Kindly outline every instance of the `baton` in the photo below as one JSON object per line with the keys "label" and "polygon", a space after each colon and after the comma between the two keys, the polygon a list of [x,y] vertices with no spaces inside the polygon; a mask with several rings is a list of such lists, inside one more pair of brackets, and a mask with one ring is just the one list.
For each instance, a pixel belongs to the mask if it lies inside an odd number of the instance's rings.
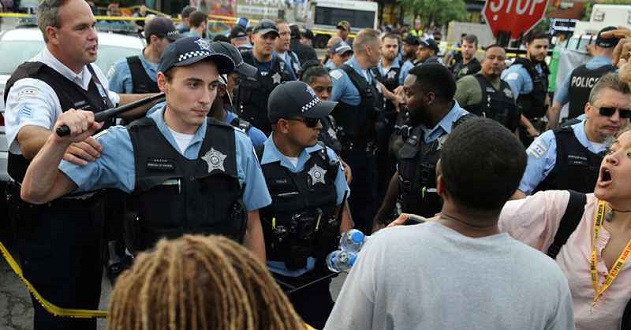
{"label": "baton", "polygon": [[[114,108],[107,109],[101,112],[95,113],[94,118],[94,122],[102,122],[109,119],[113,118],[121,114],[129,111],[136,108],[150,103],[156,101],[162,101],[165,97],[164,93],[160,93],[153,96],[138,100],[134,102]],[[56,134],[60,137],[66,136],[70,134],[70,129],[67,125],[63,125],[56,129]]]}

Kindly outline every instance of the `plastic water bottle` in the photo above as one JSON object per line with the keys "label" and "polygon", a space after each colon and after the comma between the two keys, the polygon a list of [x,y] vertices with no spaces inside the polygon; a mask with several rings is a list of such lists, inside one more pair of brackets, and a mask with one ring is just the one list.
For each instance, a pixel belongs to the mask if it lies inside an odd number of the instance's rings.
{"label": "plastic water bottle", "polygon": [[326,263],[329,270],[337,273],[348,270],[352,267],[355,262],[357,257],[355,253],[337,250],[330,253],[326,258]]}
{"label": "plastic water bottle", "polygon": [[369,236],[367,236],[359,230],[355,229],[351,229],[341,235],[340,242],[340,249],[347,252],[358,253]]}

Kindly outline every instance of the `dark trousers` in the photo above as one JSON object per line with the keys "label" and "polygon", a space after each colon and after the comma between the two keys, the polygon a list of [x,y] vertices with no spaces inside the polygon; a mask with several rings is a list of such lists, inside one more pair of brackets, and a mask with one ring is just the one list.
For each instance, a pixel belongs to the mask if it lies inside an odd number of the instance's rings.
{"label": "dark trousers", "polygon": [[372,223],[376,210],[380,203],[377,199],[377,186],[378,182],[377,161],[374,151],[369,151],[357,149],[347,150],[342,150],[341,157],[351,168],[353,176],[350,187],[351,192],[348,200],[352,217],[355,224],[355,228],[360,230],[367,235],[371,233],[372,229]]}
{"label": "dark trousers", "polygon": [[[101,290],[102,262],[103,210],[103,202],[95,198],[92,202],[71,202],[61,207],[33,207],[21,201],[12,201],[19,203],[19,220],[17,237],[18,245],[24,276],[44,298],[54,305],[65,308],[98,309]],[[47,312],[32,296],[34,310],[34,330],[96,329],[96,319],[80,319],[57,317]],[[76,203],[76,207],[71,206]]]}
{"label": "dark trousers", "polygon": [[[282,284],[281,286],[285,291],[295,310],[305,322],[316,329],[323,329],[326,322],[332,310],[334,304],[329,289],[332,279],[327,278],[290,293],[288,288]],[[309,282],[301,278],[294,278],[273,274],[276,279],[293,286],[297,287]],[[314,280],[318,277],[313,277],[306,275]],[[322,274],[323,277],[328,274]]]}

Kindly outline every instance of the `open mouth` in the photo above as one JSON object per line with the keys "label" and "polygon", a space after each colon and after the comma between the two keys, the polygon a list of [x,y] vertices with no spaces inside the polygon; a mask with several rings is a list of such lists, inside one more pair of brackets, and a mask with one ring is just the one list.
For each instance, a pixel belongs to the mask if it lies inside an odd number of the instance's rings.
{"label": "open mouth", "polygon": [[612,181],[612,177],[610,171],[607,169],[606,168],[602,168],[601,170],[600,177],[600,182],[603,183],[608,183]]}

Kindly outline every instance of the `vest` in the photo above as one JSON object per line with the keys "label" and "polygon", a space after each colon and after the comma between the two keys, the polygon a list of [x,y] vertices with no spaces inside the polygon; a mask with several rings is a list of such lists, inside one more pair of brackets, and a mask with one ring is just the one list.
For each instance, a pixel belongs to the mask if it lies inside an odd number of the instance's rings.
{"label": "vest", "polygon": [[221,234],[238,241],[242,241],[246,224],[246,212],[242,204],[242,190],[239,183],[236,161],[234,128],[209,118],[206,133],[197,159],[191,160],[187,159],[174,149],[157,127],[153,119],[145,117],[134,122],[128,126],[129,132],[134,150],[136,182],[129,209],[132,215],[125,218],[126,241],[132,251],[140,251],[150,248],[161,238],[175,238],[187,233],[196,234]]}
{"label": "vest", "polygon": [[348,64],[343,64],[339,69],[343,70],[348,76],[360,95],[361,101],[359,105],[354,106],[340,101],[331,114],[334,118],[339,128],[338,137],[344,148],[363,148],[375,141],[376,135],[375,125],[378,118],[382,111],[382,98],[376,87],[376,78],[370,84],[352,68]]}
{"label": "vest", "polygon": [[232,126],[238,128],[242,130],[247,134],[252,126],[250,123],[244,120],[237,116],[230,122],[231,127]]}
{"label": "vest", "polygon": [[474,76],[477,80],[482,91],[482,101],[478,104],[467,106],[466,110],[478,116],[492,119],[500,123],[512,131],[516,129],[519,123],[519,114],[517,106],[514,100],[511,88],[504,80],[500,80],[500,86],[499,90],[495,88],[491,82],[482,74],[475,74]]}
{"label": "vest", "polygon": [[481,69],[481,65],[477,58],[474,57],[474,58],[465,65],[463,61],[462,60],[456,65],[455,72],[455,76],[456,80],[457,80],[467,75],[470,75],[478,73]]}
{"label": "vest", "polygon": [[547,177],[535,188],[535,191],[548,190],[564,190],[569,189],[580,192],[587,193],[593,192],[599,173],[600,165],[603,159],[604,155],[594,154],[581,144],[575,135],[572,127],[565,127],[554,130],[554,134],[556,139],[557,151],[556,162],[554,167]]}
{"label": "vest", "polygon": [[[335,182],[340,165],[338,160],[331,160],[328,156],[326,148],[312,152],[302,171],[297,173],[293,173],[281,165],[279,161],[262,165],[263,172],[272,200],[270,205],[260,210],[261,217],[265,239],[267,256],[269,260],[285,262],[288,269],[298,269],[306,267],[307,257],[315,257],[319,262],[323,262],[327,254],[337,248],[340,220],[336,214],[337,198]],[[262,160],[264,148],[259,148],[256,152]]]}
{"label": "vest", "polygon": [[156,81],[153,81],[149,76],[144,68],[140,59],[138,56],[131,56],[126,58],[126,60],[130,69],[133,87],[132,93],[156,93],[160,92]]}
{"label": "vest", "polygon": [[[90,82],[87,91],[84,90],[79,86],[45,64],[40,62],[23,62],[14,72],[7,82],[4,92],[4,97],[5,105],[11,87],[19,80],[25,78],[31,78],[40,80],[46,83],[53,89],[59,100],[62,111],[66,111],[71,108],[91,111],[95,113],[114,107],[105,90],[98,79],[91,65],[86,65],[93,78]],[[18,182],[22,182],[30,161],[21,155],[9,153],[8,160],[8,172],[11,177]],[[113,122],[105,122],[104,128],[109,127]]]}
{"label": "vest", "polygon": [[569,104],[569,111],[568,118],[575,118],[584,113],[584,107],[588,100],[592,88],[604,74],[615,71],[616,68],[612,65],[605,65],[592,70],[587,69],[586,65],[581,65],[572,71],[570,78],[570,85],[568,90]]}
{"label": "vest", "polygon": [[[268,72],[264,77],[258,70],[255,77],[251,77],[241,76],[241,80],[238,89],[237,104],[236,108],[239,116],[261,130],[268,136],[271,132],[271,126],[267,114],[267,107],[269,95],[274,88],[282,82],[291,80],[290,74],[285,70],[283,61],[275,55],[272,59],[272,70]],[[248,63],[256,67],[255,59],[251,50],[242,54],[244,62]]]}
{"label": "vest", "polygon": [[[402,62],[399,59],[399,67],[391,67],[385,75],[381,75],[381,71],[378,67],[371,70],[373,72],[373,76],[386,87],[389,91],[393,91],[400,85],[399,82],[400,75]],[[394,123],[396,120],[396,116],[397,114],[395,105],[389,100],[385,100],[385,108],[384,114],[390,122]]]}
{"label": "vest", "polygon": [[533,83],[533,89],[531,93],[527,94],[521,94],[518,96],[517,103],[519,106],[522,114],[529,119],[540,118],[544,116],[546,112],[545,102],[548,86],[548,76],[550,73],[547,66],[544,62],[541,63],[542,69],[541,74],[537,71],[530,61],[524,58],[516,58],[513,64],[521,64],[527,71]]}

